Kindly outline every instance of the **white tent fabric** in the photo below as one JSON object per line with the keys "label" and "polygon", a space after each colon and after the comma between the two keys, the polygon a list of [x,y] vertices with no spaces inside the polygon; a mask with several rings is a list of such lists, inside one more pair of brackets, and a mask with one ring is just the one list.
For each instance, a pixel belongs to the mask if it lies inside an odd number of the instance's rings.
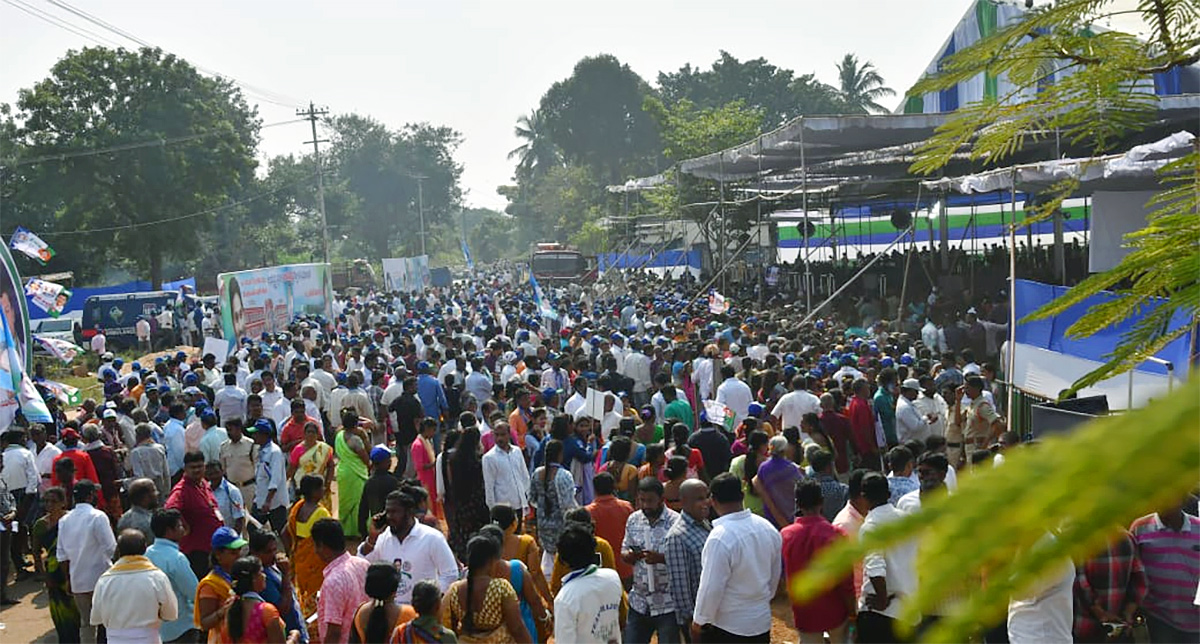
{"label": "white tent fabric", "polygon": [[[1099,367],[1102,363],[1029,345],[1018,343],[1015,358],[1014,371],[1014,384],[1020,389],[1047,398],[1057,398],[1058,394],[1083,376]],[[1164,397],[1172,387],[1178,388],[1186,385],[1186,365],[1176,365],[1173,386],[1166,376],[1135,370],[1101,382],[1094,386],[1080,390],[1079,396],[1106,395],[1111,409],[1128,409],[1145,407],[1152,399]],[[1002,353],[1006,364],[1009,343],[1005,342]],[[1131,402],[1130,398],[1130,378],[1133,382]]]}
{"label": "white tent fabric", "polygon": [[984,193],[1015,188],[1019,191],[1034,192],[1046,188],[1063,179],[1076,178],[1081,181],[1080,194],[1088,194],[1104,187],[1119,189],[1123,187],[1157,185],[1156,172],[1172,160],[1190,151],[1196,136],[1190,132],[1180,131],[1158,141],[1132,148],[1125,154],[1079,159],[1060,159],[1005,168],[965,176],[923,181],[922,185],[929,190],[947,190],[965,194]]}

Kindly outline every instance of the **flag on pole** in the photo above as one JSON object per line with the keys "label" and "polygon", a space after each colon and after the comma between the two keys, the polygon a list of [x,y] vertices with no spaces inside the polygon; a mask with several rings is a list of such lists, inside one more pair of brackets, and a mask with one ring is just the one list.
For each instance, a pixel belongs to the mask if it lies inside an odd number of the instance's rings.
{"label": "flag on pole", "polygon": [[554,320],[558,320],[558,315],[545,297],[543,292],[536,278],[531,271],[530,278],[530,282],[534,292],[534,299],[540,314],[544,318]]}
{"label": "flag on pole", "polygon": [[10,247],[21,252],[44,265],[55,255],[54,250],[42,239],[24,227],[18,226],[11,238]]}
{"label": "flag on pole", "polygon": [[63,311],[70,297],[72,292],[61,285],[36,278],[31,278],[26,282],[25,292],[32,303],[47,313],[52,317],[57,318]]}
{"label": "flag on pole", "polygon": [[82,348],[70,342],[60,339],[40,336],[35,334],[32,338],[46,349],[50,353],[60,360],[65,364],[73,361],[75,357],[83,352]]}
{"label": "flag on pole", "polygon": [[47,380],[45,380],[39,383],[54,395],[64,404],[70,406],[76,406],[82,404],[82,398],[81,391],[77,388],[63,383]]}
{"label": "flag on pole", "polygon": [[18,408],[29,422],[48,423],[53,420],[44,401],[31,380],[24,373],[22,368],[23,362],[15,344],[10,328],[10,322],[0,309],[0,350],[4,359],[0,361],[0,426],[10,426]]}
{"label": "flag on pole", "polygon": [[470,252],[468,244],[465,238],[460,240],[462,253],[463,253],[467,268],[472,271],[474,270],[474,264]]}

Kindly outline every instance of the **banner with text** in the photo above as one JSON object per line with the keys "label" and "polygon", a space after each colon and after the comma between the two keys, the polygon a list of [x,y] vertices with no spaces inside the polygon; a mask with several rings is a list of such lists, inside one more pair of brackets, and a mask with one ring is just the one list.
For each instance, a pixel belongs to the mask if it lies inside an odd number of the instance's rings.
{"label": "banner with text", "polygon": [[60,316],[73,292],[59,284],[36,278],[30,278],[25,284],[25,293],[31,303],[44,311],[52,317],[56,318]]}
{"label": "banner with text", "polygon": [[408,292],[422,292],[431,286],[431,278],[427,254],[414,257],[398,258],[386,258],[382,260],[385,284],[385,288],[389,291]]}
{"label": "banner with text", "polygon": [[259,338],[262,333],[282,333],[296,316],[303,315],[331,317],[333,297],[330,272],[328,264],[297,264],[218,274],[218,282],[222,335],[231,345],[246,337]]}

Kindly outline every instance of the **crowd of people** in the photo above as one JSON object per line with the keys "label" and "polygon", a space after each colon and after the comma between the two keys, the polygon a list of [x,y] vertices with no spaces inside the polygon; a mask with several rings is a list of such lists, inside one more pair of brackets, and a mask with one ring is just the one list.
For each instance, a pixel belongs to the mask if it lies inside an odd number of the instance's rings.
{"label": "crowd of people", "polygon": [[[739,301],[719,314],[684,284],[643,276],[601,286],[563,285],[541,294],[503,270],[419,294],[367,293],[335,300],[331,317],[300,315],[284,333],[236,339],[226,360],[180,351],[144,365],[101,354],[102,396],[68,412],[51,403],[56,422],[7,427],[0,473],[0,602],[9,604],[8,578],[38,575],[44,584],[50,619],[60,642],[650,642],[767,642],[773,635],[772,601],[789,601],[800,642],[900,642],[937,621],[937,613],[900,625],[900,606],[921,584],[915,542],[868,554],[841,582],[814,599],[792,599],[785,584],[834,543],[886,528],[937,495],[953,493],[972,468],[1001,466],[1011,450],[1036,449],[1006,427],[996,365],[1007,315],[1004,296],[921,294],[898,320],[869,298],[807,323],[795,305],[775,300],[763,311]],[[1151,642],[1200,640],[1200,613],[1191,602],[1200,576],[1200,521],[1180,505],[1138,520],[1091,561],[1063,562],[1062,575],[1010,602],[1006,623],[980,628],[980,641],[1116,641],[1148,626]]]}

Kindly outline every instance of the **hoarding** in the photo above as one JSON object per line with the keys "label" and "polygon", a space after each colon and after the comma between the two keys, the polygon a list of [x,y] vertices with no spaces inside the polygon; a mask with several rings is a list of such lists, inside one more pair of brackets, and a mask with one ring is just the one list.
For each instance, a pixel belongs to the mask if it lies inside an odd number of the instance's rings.
{"label": "hoarding", "polygon": [[292,320],[299,315],[321,315],[331,319],[332,295],[331,275],[328,264],[297,264],[218,274],[218,281],[222,335],[233,344],[243,338],[259,338],[263,332],[272,334],[285,331]]}

